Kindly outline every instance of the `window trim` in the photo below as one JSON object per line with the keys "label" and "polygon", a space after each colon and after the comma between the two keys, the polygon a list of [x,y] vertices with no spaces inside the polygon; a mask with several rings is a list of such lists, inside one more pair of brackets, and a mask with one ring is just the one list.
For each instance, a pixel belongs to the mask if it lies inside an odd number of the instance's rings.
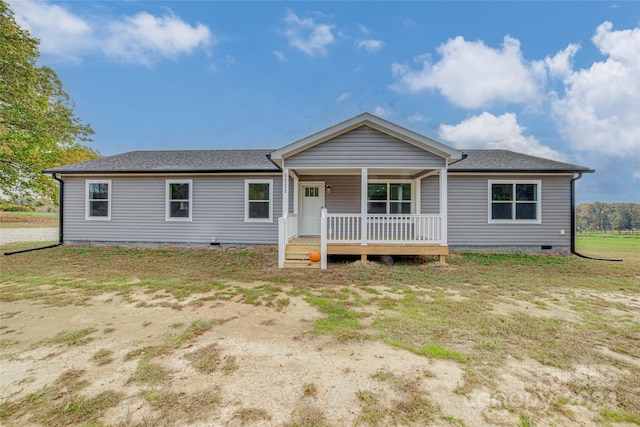
{"label": "window trim", "polygon": [[[501,179],[499,180],[488,180],[487,209],[487,222],[490,224],[542,224],[542,180],[517,180]],[[512,206],[512,219],[492,219],[492,206],[494,201],[492,199],[492,184],[512,184],[514,192],[513,193],[515,198],[515,184],[536,184],[536,219],[516,219],[515,212],[517,201],[513,200],[509,202]]]}
{"label": "window trim", "polygon": [[[256,222],[273,223],[273,204],[274,206],[273,193],[274,187],[273,183],[273,179],[245,179],[244,204],[244,218],[245,222]],[[249,208],[250,204],[249,195],[249,184],[269,184],[269,218],[249,218]],[[259,202],[265,202],[263,201],[256,201]]]}
{"label": "window trim", "polygon": [[[92,179],[94,180],[85,180],[85,220],[98,221],[111,221],[112,190],[112,180],[99,179],[101,180]],[[108,184],[108,199],[106,199],[108,208],[107,212],[108,212],[107,216],[94,216],[90,215],[90,203],[92,200],[96,201],[104,201],[104,199],[90,199],[89,197],[90,193],[89,188],[91,184]]]}
{"label": "window trim", "polygon": [[[393,214],[389,213],[389,202],[407,202],[402,200],[395,200],[393,201],[389,199],[390,193],[390,184],[411,184],[410,214],[414,214],[415,213],[416,191],[416,185],[414,185],[415,180],[407,179],[368,179],[367,184],[367,215],[409,215],[409,214]],[[387,209],[387,213],[383,214],[373,214],[368,212],[369,211],[368,206],[371,201],[368,196],[368,184],[387,184],[387,198],[386,203]]]}
{"label": "window trim", "polygon": [[[193,209],[193,179],[167,179],[165,182],[165,221],[170,221],[187,222],[192,221]],[[188,197],[189,208],[188,217],[171,217],[171,200],[170,196],[171,194],[170,190],[171,184],[189,184],[189,199]]]}

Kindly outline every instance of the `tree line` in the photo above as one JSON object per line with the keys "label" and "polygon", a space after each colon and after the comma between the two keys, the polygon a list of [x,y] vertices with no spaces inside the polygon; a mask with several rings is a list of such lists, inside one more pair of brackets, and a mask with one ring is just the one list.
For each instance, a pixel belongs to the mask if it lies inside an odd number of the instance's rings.
{"label": "tree line", "polygon": [[630,203],[617,203],[613,204],[598,202],[589,204],[581,204],[576,207],[577,230],[583,232],[599,232],[601,233],[615,231],[629,231],[640,230],[640,204]]}

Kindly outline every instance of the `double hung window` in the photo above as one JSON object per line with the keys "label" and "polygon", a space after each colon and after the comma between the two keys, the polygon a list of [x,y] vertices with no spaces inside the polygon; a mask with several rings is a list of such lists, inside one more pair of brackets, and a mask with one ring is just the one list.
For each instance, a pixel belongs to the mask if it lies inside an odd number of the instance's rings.
{"label": "double hung window", "polygon": [[245,222],[272,222],[273,212],[273,180],[245,180]]}
{"label": "double hung window", "polygon": [[87,220],[111,220],[111,180],[86,180],[86,193],[85,216]]}
{"label": "double hung window", "polygon": [[411,214],[412,210],[412,184],[409,182],[372,182],[368,184],[367,207],[368,214]]}
{"label": "double hung window", "polygon": [[541,223],[541,208],[540,201],[541,181],[517,181],[489,180],[489,222],[497,223],[502,222],[524,222]]}
{"label": "double hung window", "polygon": [[192,217],[192,189],[193,185],[192,180],[166,180],[166,221],[191,221]]}

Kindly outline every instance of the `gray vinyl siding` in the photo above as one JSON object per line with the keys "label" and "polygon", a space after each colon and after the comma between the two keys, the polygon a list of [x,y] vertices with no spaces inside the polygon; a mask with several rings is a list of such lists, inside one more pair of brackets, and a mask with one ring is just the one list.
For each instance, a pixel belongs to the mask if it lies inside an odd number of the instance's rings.
{"label": "gray vinyl siding", "polygon": [[422,179],[421,184],[421,214],[440,214],[440,205],[439,176],[435,175]]}
{"label": "gray vinyl siding", "polygon": [[[521,175],[517,176],[462,176],[448,175],[448,245],[453,246],[538,246],[546,245],[559,246],[570,246],[571,227],[570,208],[570,177],[564,176]],[[489,179],[541,180],[541,224],[524,224],[515,222],[508,224],[488,224],[488,183]],[[565,236],[561,235],[561,230],[565,230]]]}
{"label": "gray vinyl siding", "polygon": [[419,168],[445,167],[445,160],[441,157],[410,144],[366,126],[362,126],[354,130],[322,143],[285,159],[285,167],[295,168],[300,167],[342,167],[346,168],[375,167],[415,167]]}
{"label": "gray vinyl siding", "polygon": [[[217,242],[236,244],[277,244],[278,217],[282,214],[282,175],[241,177],[189,176],[173,176],[168,179],[193,179],[192,221],[165,221],[165,189],[167,176],[148,177],[91,177],[92,180],[110,179],[112,183],[111,221],[85,220],[85,177],[64,176],[64,241],[129,242],[200,243],[209,243],[214,236]],[[273,222],[244,222],[245,179],[273,179]]]}
{"label": "gray vinyl siding", "polygon": [[361,180],[360,176],[346,175],[340,176],[323,176],[303,177],[307,181],[322,181],[327,185],[332,185],[331,193],[325,195],[325,206],[329,213],[341,214],[348,213],[360,213],[361,208],[360,197]]}

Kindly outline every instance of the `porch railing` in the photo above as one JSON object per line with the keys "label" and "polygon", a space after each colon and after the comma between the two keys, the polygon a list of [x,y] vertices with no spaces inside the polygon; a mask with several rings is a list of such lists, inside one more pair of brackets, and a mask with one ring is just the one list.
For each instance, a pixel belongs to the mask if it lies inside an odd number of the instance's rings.
{"label": "porch railing", "polygon": [[362,239],[362,214],[330,214],[326,213],[327,227],[327,243],[390,243],[407,244],[418,243],[441,244],[441,215],[398,214],[384,215],[366,215],[366,238]]}

